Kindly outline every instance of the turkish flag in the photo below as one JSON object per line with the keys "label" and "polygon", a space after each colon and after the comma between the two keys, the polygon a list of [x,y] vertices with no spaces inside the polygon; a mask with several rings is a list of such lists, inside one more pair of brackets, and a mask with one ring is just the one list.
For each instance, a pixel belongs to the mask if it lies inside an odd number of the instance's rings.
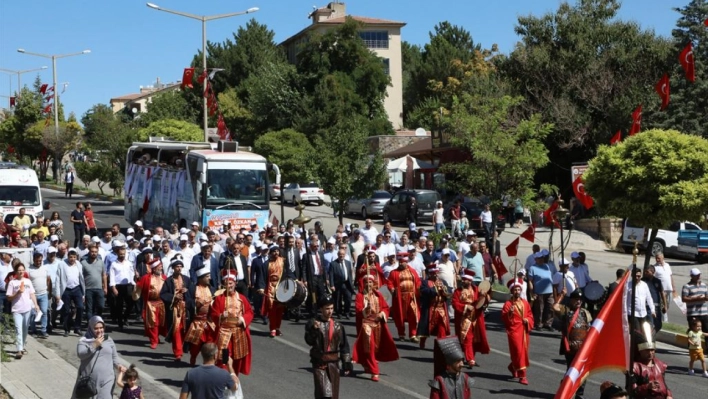
{"label": "turkish flag", "polygon": [[534,243],[535,237],[535,225],[531,225],[519,236],[529,241]]}
{"label": "turkish flag", "polygon": [[207,72],[205,69],[200,76],[199,75],[198,80],[199,84],[204,84],[204,82],[207,77]]}
{"label": "turkish flag", "polygon": [[622,134],[621,130],[618,130],[616,134],[612,137],[610,141],[611,145],[614,145],[619,143],[622,139]]}
{"label": "turkish flag", "polygon": [[209,96],[209,92],[211,91],[211,87],[208,81],[207,81],[205,85],[204,91],[203,93],[203,97],[208,98]]}
{"label": "turkish flag", "polygon": [[518,248],[520,239],[517,237],[516,239],[509,244],[506,248],[507,255],[511,257],[516,257],[518,252]]}
{"label": "turkish flag", "polygon": [[640,132],[641,130],[642,109],[642,105],[640,104],[635,110],[632,114],[632,124],[631,128],[628,135],[632,136]]}
{"label": "turkish flag", "polygon": [[42,84],[40,87],[40,92],[43,96],[45,94],[48,87],[48,84]]}
{"label": "turkish flag", "polygon": [[582,176],[578,176],[573,183],[573,189],[576,197],[579,202],[587,209],[591,209],[594,205],[594,201],[592,197],[585,192],[584,185],[582,178]]}
{"label": "turkish flag", "polygon": [[622,372],[629,370],[630,337],[628,320],[623,309],[628,291],[627,286],[627,278],[632,273],[626,273],[619,285],[602,308],[598,316],[593,322],[584,342],[571,365],[562,380],[554,399],[571,399],[584,380],[594,372],[602,372],[612,369]]}
{"label": "turkish flag", "polygon": [[217,124],[217,132],[220,137],[220,139],[226,141],[230,141],[230,132],[229,132],[224,120],[222,114],[219,114]]}
{"label": "turkish flag", "polygon": [[48,87],[46,91],[47,93],[55,91],[54,90],[54,86],[50,86],[52,87]]}
{"label": "turkish flag", "polygon": [[495,268],[498,278],[501,279],[508,271],[503,262],[501,256],[497,255],[493,258],[492,263]]}
{"label": "turkish flag", "polygon": [[690,82],[695,82],[695,62],[692,44],[693,43],[689,42],[680,53],[679,60],[681,64],[684,69],[686,77]]}
{"label": "turkish flag", "polygon": [[704,22],[704,26],[705,24],[708,28],[708,20],[707,18]]}
{"label": "turkish flag", "polygon": [[664,110],[668,106],[670,97],[670,90],[669,77],[666,72],[656,85],[655,88],[656,91],[659,95],[662,101],[661,110]]}
{"label": "turkish flag", "polygon": [[279,224],[280,224],[278,219],[276,218],[278,217],[273,216],[272,223],[275,226],[279,226]]}
{"label": "turkish flag", "polygon": [[42,112],[45,113],[50,113],[52,110],[52,104],[48,104],[43,110]]}
{"label": "turkish flag", "polygon": [[[555,200],[543,213],[544,221],[544,225],[546,226],[550,226],[553,222],[553,214],[558,207],[559,205],[557,200]],[[559,226],[557,222],[554,225]]]}
{"label": "turkish flag", "polygon": [[184,68],[182,81],[181,88],[183,90],[186,88],[193,88],[193,77],[195,69],[196,68]]}
{"label": "turkish flag", "polygon": [[11,96],[9,100],[9,105],[10,107],[14,107],[16,103],[16,97],[12,96]]}

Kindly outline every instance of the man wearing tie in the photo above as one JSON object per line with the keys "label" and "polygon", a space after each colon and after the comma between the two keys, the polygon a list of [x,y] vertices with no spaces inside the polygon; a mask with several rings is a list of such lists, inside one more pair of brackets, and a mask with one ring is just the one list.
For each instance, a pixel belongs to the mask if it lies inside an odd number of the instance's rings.
{"label": "man wearing tie", "polygon": [[225,251],[220,257],[218,266],[220,271],[227,268],[235,269],[236,273],[235,279],[236,281],[236,285],[235,289],[238,293],[248,297],[248,290],[250,273],[246,258],[243,254],[243,242],[239,240],[233,240],[229,249],[229,251]]}
{"label": "man wearing tie", "polygon": [[[300,262],[301,258],[299,251],[295,243],[296,239],[294,235],[291,234],[286,236],[285,248],[282,251],[281,256],[284,261],[282,276],[282,278],[290,278],[296,280],[301,280]],[[299,307],[295,309],[288,309],[288,313],[283,317],[287,320],[291,317],[290,312],[297,323],[301,318],[300,309]]]}
{"label": "man wearing tie", "polygon": [[319,246],[317,238],[313,234],[313,238],[310,242],[310,249],[303,258],[303,281],[308,289],[308,298],[306,301],[306,307],[310,318],[315,317],[316,309],[316,305],[312,302],[320,299],[325,293],[325,287],[329,286],[328,277],[324,266],[325,264],[323,253],[319,251]]}
{"label": "man wearing tie", "polygon": [[[212,247],[210,243],[206,241],[201,243],[201,253],[194,256],[192,259],[190,267],[190,279],[193,285],[197,285],[197,271],[203,267],[208,267],[212,276],[219,276],[219,264],[217,259],[212,253]],[[211,287],[215,290],[219,288],[219,278],[212,278],[210,282]]]}
{"label": "man wearing tie", "polygon": [[268,319],[261,311],[265,290],[267,284],[268,262],[268,254],[269,248],[267,244],[263,243],[259,247],[259,252],[256,257],[253,258],[251,264],[251,272],[250,279],[253,297],[255,317],[260,317],[264,324],[268,324]]}
{"label": "man wearing tie", "polygon": [[351,307],[351,300],[353,293],[353,288],[351,272],[351,262],[345,259],[345,251],[341,248],[338,252],[338,258],[330,263],[330,274],[329,279],[335,300],[335,312],[339,317],[343,316],[348,320]]}

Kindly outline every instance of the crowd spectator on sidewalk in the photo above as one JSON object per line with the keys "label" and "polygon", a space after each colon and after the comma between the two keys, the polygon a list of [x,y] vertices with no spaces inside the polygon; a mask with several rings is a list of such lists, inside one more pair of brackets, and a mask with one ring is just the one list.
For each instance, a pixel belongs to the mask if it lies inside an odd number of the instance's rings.
{"label": "crowd spectator on sidewalk", "polygon": [[70,331],[72,318],[71,308],[72,301],[77,312],[74,316],[73,325],[74,333],[80,336],[81,321],[83,313],[83,306],[85,298],[85,284],[82,266],[78,261],[78,251],[74,248],[68,249],[67,262],[63,263],[59,267],[53,294],[57,303],[63,302],[62,312],[64,332],[64,337],[68,336]]}
{"label": "crowd spectator on sidewalk", "polygon": [[7,292],[6,290],[7,299],[11,304],[11,310],[16,330],[16,338],[17,352],[15,356],[16,359],[21,359],[23,355],[27,353],[25,346],[29,328],[31,309],[38,310],[34,288],[30,280],[25,277],[25,266],[20,262],[14,266],[15,277],[7,283]]}
{"label": "crowd spectator on sidewalk", "polygon": [[76,175],[73,168],[69,167],[65,174],[64,178],[65,186],[65,197],[67,197],[72,198],[73,192],[73,185],[76,178]]}
{"label": "crowd spectator on sidewalk", "polygon": [[678,294],[674,294],[675,288],[672,269],[669,263],[665,261],[663,253],[660,252],[655,255],[656,262],[654,266],[655,270],[655,277],[661,281],[665,295],[666,303],[666,313],[663,314],[663,321],[668,322],[668,312],[674,296]]}
{"label": "crowd spectator on sidewalk", "polygon": [[36,334],[38,338],[48,339],[47,326],[49,298],[49,293],[51,289],[51,280],[47,269],[43,264],[43,256],[41,252],[35,252],[33,256],[33,265],[29,267],[28,273],[34,289],[37,303],[39,308],[37,312],[41,312],[41,317],[39,322],[34,321],[38,313],[34,312],[32,313],[30,322],[31,326],[31,333]]}
{"label": "crowd spectator on sidewalk", "polygon": [[49,222],[49,228],[54,227],[54,233],[59,239],[63,239],[63,222],[58,212],[54,211],[51,216]]}
{"label": "crowd spectator on sidewalk", "polygon": [[72,399],[77,398],[76,391],[79,380],[83,377],[88,376],[94,384],[97,390],[97,394],[91,399],[112,399],[116,377],[115,372],[116,368],[121,372],[125,372],[126,368],[119,363],[118,356],[114,341],[105,334],[105,324],[103,320],[100,316],[93,316],[89,321],[87,331],[77,344],[77,354],[80,360],[80,365],[78,370],[77,381],[74,387],[74,391],[72,395]]}
{"label": "crowd spectator on sidewalk", "polygon": [[703,333],[708,333],[708,287],[700,281],[701,271],[697,268],[692,268],[690,272],[690,281],[682,287],[682,301],[687,305],[687,312],[686,314],[689,326],[693,319],[701,321]]}
{"label": "crowd spectator on sidewalk", "polygon": [[221,399],[225,397],[225,388],[235,392],[239,387],[239,380],[233,369],[233,360],[230,356],[227,363],[228,371],[216,366],[217,347],[215,343],[211,342],[203,345],[201,351],[203,361],[203,365],[188,371],[183,382],[179,399],[186,399],[190,397],[193,399]]}

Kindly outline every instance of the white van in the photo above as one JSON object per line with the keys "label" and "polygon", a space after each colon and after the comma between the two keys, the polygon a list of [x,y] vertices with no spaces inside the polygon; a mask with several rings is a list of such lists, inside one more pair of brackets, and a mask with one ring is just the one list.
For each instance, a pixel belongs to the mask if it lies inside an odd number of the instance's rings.
{"label": "white van", "polygon": [[[681,222],[676,221],[665,229],[659,229],[654,243],[652,247],[652,256],[659,252],[669,254],[691,256],[694,254],[685,253],[679,249],[678,242],[678,234],[679,230],[702,230],[696,223],[687,221]],[[622,246],[628,253],[632,251],[635,241],[639,242],[639,247],[644,249],[647,243],[644,239],[645,235],[645,228],[639,226],[633,225],[629,219],[625,219],[622,238]],[[649,229],[646,235],[648,241],[651,234],[651,229]]]}
{"label": "white van", "polygon": [[0,166],[0,211],[4,215],[3,218],[6,223],[11,224],[15,216],[19,215],[20,208],[25,208],[27,214],[34,224],[36,216],[43,216],[43,212],[47,205],[43,205],[38,177],[33,169],[12,163],[2,163]]}

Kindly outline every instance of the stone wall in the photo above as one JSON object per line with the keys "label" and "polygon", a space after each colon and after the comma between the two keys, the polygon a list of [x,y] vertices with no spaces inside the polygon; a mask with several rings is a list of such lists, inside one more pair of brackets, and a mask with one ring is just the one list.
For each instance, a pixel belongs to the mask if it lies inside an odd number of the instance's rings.
{"label": "stone wall", "polygon": [[574,222],[574,228],[579,231],[586,233],[595,237],[598,237],[605,241],[608,247],[612,249],[621,249],[622,229],[623,231],[622,219],[612,218],[603,218],[599,219],[593,218],[583,219]]}
{"label": "stone wall", "polygon": [[426,136],[411,136],[388,135],[384,136],[374,136],[367,139],[370,147],[370,151],[374,152],[378,150],[383,154],[391,152],[414,143],[423,139],[429,138]]}

